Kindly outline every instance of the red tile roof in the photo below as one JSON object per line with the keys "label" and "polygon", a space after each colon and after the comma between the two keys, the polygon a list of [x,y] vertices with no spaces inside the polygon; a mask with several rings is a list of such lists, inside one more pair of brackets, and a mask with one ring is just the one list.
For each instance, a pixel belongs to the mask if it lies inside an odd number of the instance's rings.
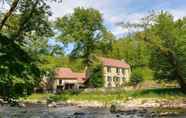
{"label": "red tile roof", "polygon": [[124,61],[118,60],[117,59],[105,58],[101,57],[100,59],[101,59],[103,65],[106,66],[116,67],[123,68],[128,68],[131,66],[129,64]]}
{"label": "red tile roof", "polygon": [[78,80],[85,80],[86,78],[85,73],[79,73],[71,72],[73,71],[69,68],[57,68],[55,71],[55,78],[61,79],[65,79]]}

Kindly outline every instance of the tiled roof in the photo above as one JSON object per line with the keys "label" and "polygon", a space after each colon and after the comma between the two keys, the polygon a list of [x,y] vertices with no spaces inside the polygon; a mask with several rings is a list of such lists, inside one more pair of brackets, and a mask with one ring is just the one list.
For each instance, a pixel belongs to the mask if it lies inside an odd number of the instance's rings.
{"label": "tiled roof", "polygon": [[105,58],[101,57],[100,59],[101,59],[103,65],[106,66],[116,67],[123,68],[128,68],[131,66],[129,64],[124,61],[118,60],[117,59]]}
{"label": "tiled roof", "polygon": [[70,79],[75,80],[73,79],[78,80],[85,80],[86,76],[85,77],[85,73],[79,73],[71,72],[73,71],[69,68],[57,68],[55,71],[55,78],[64,79]]}

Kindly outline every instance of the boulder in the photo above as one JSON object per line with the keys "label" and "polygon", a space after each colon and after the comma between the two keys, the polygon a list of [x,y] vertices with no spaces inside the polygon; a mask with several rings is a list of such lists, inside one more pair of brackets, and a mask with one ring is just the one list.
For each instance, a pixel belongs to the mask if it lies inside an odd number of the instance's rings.
{"label": "boulder", "polygon": [[20,102],[21,103],[18,103],[19,108],[20,107],[24,107],[25,109],[26,105],[25,104]]}
{"label": "boulder", "polygon": [[110,112],[113,113],[117,112],[116,105],[112,104],[110,108]]}
{"label": "boulder", "polygon": [[48,104],[48,107],[57,107],[57,106],[56,102],[50,102],[52,103]]}
{"label": "boulder", "polygon": [[6,102],[2,99],[0,99],[0,105],[2,105],[2,107],[5,103]]}

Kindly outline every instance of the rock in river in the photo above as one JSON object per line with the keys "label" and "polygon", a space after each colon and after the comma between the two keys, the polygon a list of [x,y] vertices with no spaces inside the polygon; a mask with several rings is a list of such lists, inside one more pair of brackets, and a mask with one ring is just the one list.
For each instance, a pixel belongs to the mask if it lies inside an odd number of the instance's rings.
{"label": "rock in river", "polygon": [[48,107],[57,107],[57,104],[54,102],[50,102],[52,103],[48,104]]}

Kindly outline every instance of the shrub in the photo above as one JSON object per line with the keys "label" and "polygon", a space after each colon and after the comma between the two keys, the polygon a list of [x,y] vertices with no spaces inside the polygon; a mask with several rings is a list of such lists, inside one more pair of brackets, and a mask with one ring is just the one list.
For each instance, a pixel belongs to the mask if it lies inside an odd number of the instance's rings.
{"label": "shrub", "polygon": [[144,80],[141,70],[134,70],[132,73],[132,75],[130,81],[130,85],[135,86],[136,86],[140,83],[144,81]]}
{"label": "shrub", "polygon": [[89,84],[90,86],[98,88],[101,87],[103,87],[104,83],[104,80],[102,74],[102,69],[101,64],[96,64],[90,69]]}

